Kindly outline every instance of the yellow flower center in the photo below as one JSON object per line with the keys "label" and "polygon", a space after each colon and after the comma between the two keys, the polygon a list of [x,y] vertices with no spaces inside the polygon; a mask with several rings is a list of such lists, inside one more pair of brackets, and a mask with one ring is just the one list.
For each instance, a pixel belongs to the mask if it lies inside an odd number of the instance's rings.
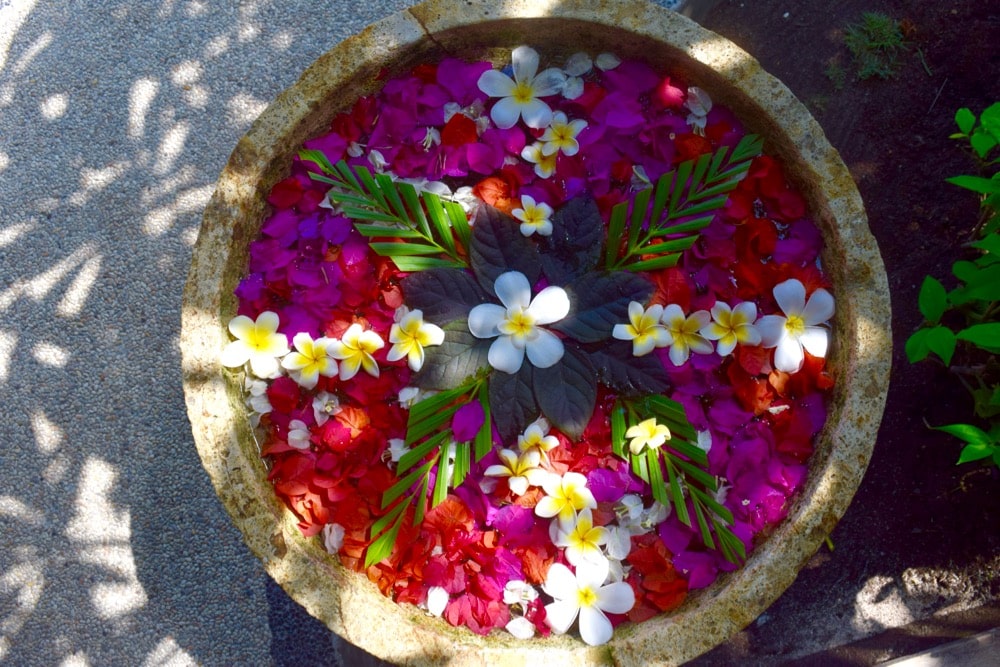
{"label": "yellow flower center", "polygon": [[534,97],[534,92],[533,88],[530,84],[523,82],[518,82],[515,86],[512,97],[520,104],[525,104],[531,101]]}
{"label": "yellow flower center", "polygon": [[790,315],[787,319],[785,326],[786,329],[791,336],[797,337],[802,335],[805,330],[805,323],[803,317],[796,315]]}
{"label": "yellow flower center", "polygon": [[595,591],[591,587],[577,589],[577,594],[578,602],[580,607],[591,607],[595,605],[597,601],[597,596]]}
{"label": "yellow flower center", "polygon": [[523,341],[529,338],[535,328],[535,318],[519,308],[514,310],[508,311],[508,316],[506,320],[500,324],[498,328],[501,333],[511,336],[515,341]]}

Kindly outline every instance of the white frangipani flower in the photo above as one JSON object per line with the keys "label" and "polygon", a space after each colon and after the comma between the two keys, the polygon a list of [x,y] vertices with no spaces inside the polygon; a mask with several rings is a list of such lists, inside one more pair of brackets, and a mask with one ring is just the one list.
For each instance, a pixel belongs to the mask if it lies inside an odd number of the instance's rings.
{"label": "white frangipani flower", "polygon": [[340,341],[334,341],[331,347],[331,356],[342,361],[339,366],[339,376],[342,381],[346,381],[354,377],[361,368],[374,377],[379,377],[379,367],[373,356],[374,352],[384,347],[385,343],[377,333],[371,330],[363,330],[360,324],[354,323],[345,332]]}
{"label": "white frangipani flower", "polygon": [[824,326],[835,313],[833,296],[826,290],[818,287],[806,301],[805,286],[797,279],[789,279],[775,286],[773,292],[775,299],[785,316],[773,315],[763,316],[757,323],[764,348],[775,348],[774,366],[779,371],[794,373],[801,369],[804,359],[803,349],[816,357],[825,357],[828,345],[828,331]]}
{"label": "white frangipani flower", "polygon": [[558,153],[544,154],[544,144],[538,141],[524,147],[521,152],[521,157],[528,162],[534,164],[534,172],[540,178],[545,179],[549,178],[555,173],[557,162]]}
{"label": "white frangipani flower", "polygon": [[267,394],[268,383],[262,380],[254,379],[247,375],[245,379],[245,386],[247,393],[246,403],[251,408],[252,412],[250,418],[251,424],[255,427],[259,424],[260,416],[272,412],[273,409]]}
{"label": "white frangipani flower", "polygon": [[548,452],[559,445],[559,441],[556,436],[549,434],[550,425],[544,417],[540,417],[525,429],[524,433],[518,436],[518,447],[519,451],[524,452],[534,450],[538,451],[542,461],[548,461]]}
{"label": "white frangipani flower", "polygon": [[750,301],[740,303],[734,308],[721,301],[717,301],[710,311],[713,321],[703,328],[700,332],[702,336],[711,341],[719,341],[716,345],[716,352],[721,356],[727,356],[733,352],[738,344],[753,346],[759,345],[761,341],[760,333],[754,325],[757,315],[756,304]]}
{"label": "white frangipani flower", "polygon": [[589,55],[583,52],[579,52],[570,56],[563,68],[563,70],[567,77],[564,83],[562,93],[563,97],[567,99],[574,100],[581,96],[584,91],[584,83],[582,76],[590,71],[593,66],[593,62]]}
{"label": "white frangipani flower", "polygon": [[497,338],[489,348],[488,361],[492,367],[507,373],[516,373],[520,368],[526,355],[531,364],[539,368],[548,368],[559,362],[563,358],[564,348],[561,339],[541,326],[559,321],[569,313],[570,305],[568,296],[564,289],[554,286],[548,286],[531,299],[531,288],[527,278],[521,272],[509,271],[499,276],[494,283],[494,291],[503,305],[488,303],[475,306],[469,313],[468,324],[470,332],[477,338]]}
{"label": "white frangipani flower", "polygon": [[529,486],[541,486],[548,473],[539,468],[540,460],[540,453],[536,450],[530,450],[519,454],[511,449],[502,449],[498,454],[502,463],[489,466],[483,474],[490,477],[508,477],[508,486],[513,493],[519,496],[527,492]]}
{"label": "white frangipani flower", "polygon": [[538,598],[538,592],[533,586],[522,580],[509,580],[505,585],[503,593],[503,601],[505,604],[512,605],[516,604],[524,606],[532,602]]}
{"label": "white frangipani flower", "polygon": [[300,420],[294,419],[289,422],[289,429],[287,437],[287,442],[290,447],[301,450],[309,449],[310,445],[311,434],[306,424]]}
{"label": "white frangipani flower", "polygon": [[663,305],[653,305],[645,310],[639,301],[631,301],[628,308],[629,324],[617,324],[613,327],[612,335],[615,339],[627,341],[631,340],[633,344],[633,356],[643,356],[649,353],[655,348],[670,345],[673,341],[672,337],[660,321],[663,314]]}
{"label": "white frangipani flower", "polygon": [[394,317],[395,321],[390,330],[389,341],[393,344],[387,355],[387,360],[391,362],[406,357],[409,368],[415,372],[420,370],[423,365],[425,357],[424,347],[440,345],[444,342],[444,331],[436,325],[428,322],[424,322],[422,311],[418,309],[411,311],[404,306],[397,309]]}
{"label": "white frangipani flower", "polygon": [[708,114],[712,108],[712,100],[705,91],[697,87],[693,86],[688,88],[688,94],[684,105],[690,112],[686,120],[687,124],[690,125],[696,134],[704,135]]}
{"label": "white frangipani flower", "polygon": [[266,379],[276,377],[281,373],[278,358],[288,354],[289,348],[286,336],[276,331],[280,321],[278,315],[272,311],[264,311],[254,320],[242,315],[233,318],[228,325],[229,331],[237,340],[231,342],[222,350],[221,361],[223,366],[237,368],[249,362],[251,372],[257,377]]}
{"label": "white frangipani flower", "polygon": [[528,127],[539,129],[547,127],[552,119],[552,109],[539,98],[560,93],[565,80],[565,74],[557,68],[549,68],[538,74],[539,56],[535,50],[525,46],[518,46],[512,54],[513,79],[499,70],[488,70],[481,75],[477,83],[480,90],[488,96],[501,98],[491,109],[490,116],[500,129],[512,128],[521,117]]}
{"label": "white frangipani flower", "polygon": [[584,642],[592,646],[602,645],[609,641],[613,633],[612,625],[605,613],[627,613],[635,604],[634,591],[628,583],[620,582],[605,584],[609,571],[609,564],[605,561],[601,563],[585,562],[577,567],[575,574],[561,563],[554,563],[549,569],[542,589],[556,601],[546,605],[546,623],[558,634],[565,634],[579,615],[579,631]]}
{"label": "white frangipani flower", "polygon": [[511,211],[512,216],[521,222],[520,227],[520,233],[526,237],[536,233],[540,236],[551,236],[553,228],[551,217],[553,213],[552,207],[545,203],[539,202],[529,195],[520,196],[521,208],[516,208]]}
{"label": "white frangipani flower", "polygon": [[552,526],[553,542],[556,546],[564,548],[567,561],[573,565],[579,565],[585,562],[598,562],[606,559],[600,547],[607,543],[610,537],[609,531],[601,526],[595,526],[593,522],[592,509],[586,508],[577,513],[576,518],[568,522],[553,521]]}
{"label": "white frangipani flower", "polygon": [[711,316],[708,311],[700,310],[693,313],[689,316],[685,316],[680,306],[676,304],[670,304],[664,308],[661,321],[673,340],[670,344],[669,357],[675,366],[680,366],[687,361],[692,351],[697,353],[708,354],[713,352],[713,345],[699,332],[711,322]]}
{"label": "white frangipani flower", "polygon": [[631,426],[625,433],[625,438],[629,439],[630,452],[636,456],[646,449],[659,449],[666,441],[671,439],[671,434],[669,429],[666,425],[658,423],[655,418],[650,418]]}
{"label": "white frangipani flower", "polygon": [[320,376],[332,377],[338,374],[338,365],[331,353],[334,340],[323,336],[314,341],[308,332],[299,332],[293,338],[294,349],[281,360],[281,365],[298,384],[306,389],[313,389],[318,382]]}
{"label": "white frangipani flower", "polygon": [[588,125],[587,121],[580,119],[569,120],[564,112],[555,112],[551,123],[539,139],[543,144],[542,149],[543,156],[553,155],[560,152],[568,156],[576,155],[579,151],[579,144],[577,137]]}
{"label": "white frangipani flower", "polygon": [[546,495],[535,505],[535,514],[540,517],[547,518],[557,517],[563,523],[570,523],[575,519],[576,513],[585,509],[593,509],[597,507],[597,503],[591,491],[586,487],[587,479],[584,475],[574,472],[567,472],[561,476],[554,473],[548,473],[546,478],[541,485]]}

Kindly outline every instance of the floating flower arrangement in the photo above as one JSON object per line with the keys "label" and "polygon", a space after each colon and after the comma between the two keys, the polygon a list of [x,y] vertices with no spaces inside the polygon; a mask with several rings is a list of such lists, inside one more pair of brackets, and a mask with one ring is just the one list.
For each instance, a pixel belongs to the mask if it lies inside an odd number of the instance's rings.
{"label": "floating flower arrangement", "polygon": [[578,54],[539,72],[539,54],[522,45],[506,69],[449,59],[419,66],[334,118],[328,133],[307,142],[267,200],[274,207],[249,249],[249,272],[236,289],[240,312],[228,325],[234,339],[223,351],[222,364],[245,371],[247,402],[277,494],[297,517],[304,536],[318,536],[346,567],[365,573],[384,594],[482,634],[501,628],[523,639],[576,628],[585,643],[606,644],[616,625],[665,613],[746,559],[748,551],[787,515],[790,499],[805,479],[813,441],[826,419],[826,396],[833,383],[824,365],[834,304],[818,262],[822,239],[777,161],[762,153],[762,143],[702,90],[633,60]]}

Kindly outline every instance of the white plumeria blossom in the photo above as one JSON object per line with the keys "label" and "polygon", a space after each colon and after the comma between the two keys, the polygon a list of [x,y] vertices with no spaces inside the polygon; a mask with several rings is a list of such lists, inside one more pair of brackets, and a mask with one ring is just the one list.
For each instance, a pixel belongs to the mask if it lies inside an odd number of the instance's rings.
{"label": "white plumeria blossom", "polygon": [[491,109],[490,116],[499,128],[505,129],[513,127],[521,117],[528,127],[539,129],[547,127],[552,120],[552,109],[539,98],[561,93],[565,80],[565,74],[557,68],[549,68],[538,74],[539,55],[535,50],[525,46],[520,46],[512,51],[513,78],[497,70],[488,70],[481,75],[477,83],[480,90],[488,96],[501,98]]}
{"label": "white plumeria blossom", "polygon": [[627,526],[606,526],[608,537],[605,547],[608,559],[611,560],[621,561],[627,557],[631,551],[632,545],[631,538],[633,533]]}
{"label": "white plumeria blossom", "polygon": [[281,373],[278,358],[288,354],[289,348],[286,336],[277,332],[279,316],[274,311],[264,311],[254,320],[242,315],[233,318],[228,325],[229,332],[237,339],[225,345],[221,357],[222,366],[238,368],[249,362],[251,372],[259,378],[266,379],[278,377]]}
{"label": "white plumeria blossom", "polygon": [[371,330],[363,330],[360,324],[354,323],[345,332],[340,341],[334,341],[331,347],[331,356],[342,361],[339,365],[339,376],[341,381],[347,381],[354,377],[361,368],[374,377],[379,377],[379,367],[373,356],[374,352],[384,347],[385,343],[377,333]]}
{"label": "white plumeria blossom", "polygon": [[551,286],[545,288],[531,299],[531,286],[523,273],[510,271],[499,276],[494,283],[494,291],[503,305],[488,303],[478,305],[471,309],[468,320],[469,331],[476,337],[483,339],[496,337],[488,352],[488,361],[493,368],[512,374],[520,369],[526,355],[531,364],[538,368],[548,368],[559,362],[564,355],[564,347],[560,338],[541,326],[559,321],[569,313],[570,305],[568,294],[561,287]]}
{"label": "white plumeria blossom", "polygon": [[450,598],[447,590],[439,586],[433,586],[428,589],[426,604],[427,611],[432,615],[438,617],[442,616]]}
{"label": "white plumeria blossom", "polygon": [[582,95],[584,91],[584,82],[582,76],[590,71],[593,67],[593,62],[589,55],[583,52],[579,52],[570,56],[563,68],[563,70],[567,77],[564,83],[562,94],[564,98],[572,100],[576,99]]}
{"label": "white plumeria blossom", "polygon": [[599,562],[607,559],[600,548],[607,543],[610,537],[609,531],[604,527],[594,525],[592,512],[591,508],[584,508],[569,522],[553,521],[550,527],[550,534],[555,545],[564,549],[565,556],[568,562],[573,565],[580,565],[585,562]]}
{"label": "white plumeria blossom", "polygon": [[632,454],[637,455],[646,449],[658,449],[667,441],[671,439],[671,434],[669,429],[666,425],[658,423],[655,418],[649,418],[629,427],[624,436],[629,442],[629,447]]}
{"label": "white plumeria blossom", "polygon": [[609,564],[605,561],[601,563],[586,562],[578,566],[575,574],[561,563],[554,563],[549,569],[542,589],[556,601],[546,605],[546,623],[558,634],[565,634],[579,615],[579,631],[584,642],[592,646],[603,645],[611,639],[614,630],[605,612],[621,614],[629,611],[635,604],[634,591],[628,583],[616,582],[605,585],[609,572]]}
{"label": "white plumeria blossom", "polygon": [[245,379],[245,386],[247,393],[246,403],[251,408],[252,412],[250,419],[252,426],[257,427],[259,423],[261,415],[270,413],[273,409],[266,392],[269,384],[263,380],[253,379],[248,375]]}
{"label": "white plumeria blossom", "polygon": [[551,218],[553,211],[552,207],[543,202],[538,202],[532,197],[528,195],[520,196],[521,208],[516,208],[511,211],[512,216],[521,222],[520,231],[523,236],[528,237],[536,233],[540,236],[551,236],[553,229]]}
{"label": "white plumeria blossom", "polygon": [[824,326],[835,313],[834,297],[824,288],[817,288],[807,300],[804,286],[798,279],[789,279],[775,286],[773,293],[776,301],[785,316],[770,315],[760,318],[756,325],[761,335],[761,344],[766,348],[775,348],[774,365],[777,370],[793,374],[801,369],[804,359],[804,350],[813,356],[822,358],[826,355],[828,344],[828,331]]}
{"label": "white plumeria blossom", "polygon": [[585,509],[593,509],[597,507],[597,503],[591,491],[586,487],[587,479],[584,475],[574,472],[566,472],[563,476],[553,473],[548,473],[546,478],[541,485],[546,495],[535,505],[535,515],[544,518],[558,517],[559,521],[563,523],[570,523],[575,519],[576,513]]}
{"label": "white plumeria blossom", "polygon": [[295,349],[286,355],[281,361],[281,365],[298,384],[306,389],[314,389],[320,376],[329,377],[337,376],[338,371],[338,365],[332,354],[334,339],[323,337],[313,340],[308,332],[299,332],[293,338],[292,342]]}
{"label": "white plumeria blossom", "polygon": [[289,429],[287,437],[287,442],[290,447],[301,450],[309,449],[311,434],[306,424],[300,420],[294,419],[289,422]]}
{"label": "white plumeria blossom", "polygon": [[422,311],[418,309],[411,311],[404,306],[400,306],[394,314],[395,322],[390,329],[389,340],[393,344],[387,355],[387,360],[392,362],[406,357],[409,368],[415,372],[422,368],[425,357],[424,347],[440,345],[444,342],[444,331],[436,325],[428,322],[424,322]]}
{"label": "white plumeria blossom", "polygon": [[650,507],[645,507],[640,496],[633,494],[625,494],[615,506],[619,526],[628,530],[631,535],[642,535],[650,532],[657,526],[668,518],[672,509],[654,500]]}
{"label": "white plumeria blossom", "polygon": [[733,352],[738,344],[753,346],[759,345],[761,341],[760,333],[754,325],[757,317],[756,304],[750,301],[740,303],[732,309],[726,302],[717,301],[710,311],[713,321],[701,330],[700,334],[710,341],[716,341],[716,352],[721,356],[727,356]]}
{"label": "white plumeria blossom", "polygon": [[663,314],[663,305],[653,305],[645,310],[639,301],[631,301],[628,308],[629,324],[617,324],[613,327],[612,334],[613,338],[626,341],[633,341],[633,356],[644,356],[658,347],[664,347],[673,343],[673,338],[660,321]]}
{"label": "white plumeria blossom", "polygon": [[684,364],[688,359],[692,351],[703,354],[711,354],[714,350],[713,345],[699,332],[711,322],[711,314],[705,310],[697,311],[686,317],[678,304],[670,304],[665,307],[661,318],[661,322],[670,334],[672,339],[670,344],[669,357],[672,363],[677,366]]}
{"label": "white plumeria blossom", "polygon": [[565,113],[560,111],[554,113],[552,121],[538,140],[543,143],[542,150],[543,155],[553,155],[560,152],[568,156],[573,156],[577,154],[580,148],[577,137],[588,125],[587,121],[580,119],[569,121]]}
{"label": "white plumeria blossom", "polygon": [[498,454],[502,463],[489,466],[483,474],[490,477],[508,477],[508,486],[513,493],[519,496],[525,494],[530,486],[541,486],[548,474],[540,468],[540,453],[534,449],[520,453],[507,449],[502,449]]}
{"label": "white plumeria blossom", "polygon": [[326,524],[322,530],[321,534],[324,546],[328,553],[336,555],[343,546],[345,534],[345,528],[339,524],[333,523],[331,524]]}
{"label": "white plumeria blossom", "polygon": [[318,427],[324,425],[332,416],[337,414],[342,411],[338,397],[330,392],[322,391],[317,393],[312,402],[313,414]]}
{"label": "white plumeria blossom", "polygon": [[544,417],[540,417],[528,426],[522,434],[518,436],[518,447],[519,451],[524,452],[534,450],[538,451],[542,461],[548,461],[548,452],[560,445],[557,437],[549,434],[550,425]]}
{"label": "white plumeria blossom", "polygon": [[707,116],[712,108],[712,101],[706,92],[698,87],[693,86],[688,88],[688,95],[684,105],[690,112],[686,120],[687,124],[690,125],[696,134],[704,135],[704,131],[707,121]]}
{"label": "white plumeria blossom", "polygon": [[521,150],[521,157],[528,162],[534,164],[534,173],[540,178],[545,179],[549,178],[555,173],[558,154],[554,153],[547,155],[544,152],[544,144],[539,141],[526,146]]}

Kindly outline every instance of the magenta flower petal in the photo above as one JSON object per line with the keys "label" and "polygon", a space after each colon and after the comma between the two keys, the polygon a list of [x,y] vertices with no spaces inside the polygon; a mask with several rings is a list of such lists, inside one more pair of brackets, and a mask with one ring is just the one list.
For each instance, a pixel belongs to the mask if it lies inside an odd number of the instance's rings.
{"label": "magenta flower petal", "polygon": [[473,401],[459,408],[453,416],[452,427],[454,438],[457,442],[467,442],[473,440],[485,421],[485,414],[482,405],[477,401]]}

